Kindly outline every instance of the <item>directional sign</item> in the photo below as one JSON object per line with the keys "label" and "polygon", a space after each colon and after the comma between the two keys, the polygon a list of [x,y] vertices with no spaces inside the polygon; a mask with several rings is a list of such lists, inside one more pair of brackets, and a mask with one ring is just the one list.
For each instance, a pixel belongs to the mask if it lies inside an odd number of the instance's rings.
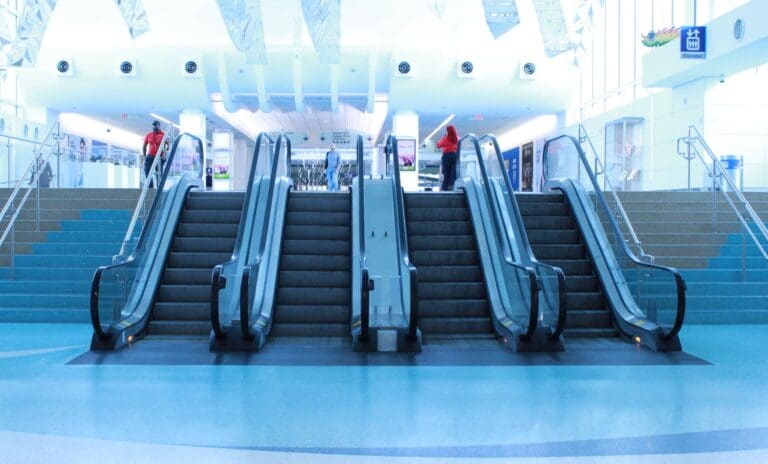
{"label": "directional sign", "polygon": [[681,59],[706,59],[706,27],[702,26],[687,26],[685,27],[681,27],[680,40]]}

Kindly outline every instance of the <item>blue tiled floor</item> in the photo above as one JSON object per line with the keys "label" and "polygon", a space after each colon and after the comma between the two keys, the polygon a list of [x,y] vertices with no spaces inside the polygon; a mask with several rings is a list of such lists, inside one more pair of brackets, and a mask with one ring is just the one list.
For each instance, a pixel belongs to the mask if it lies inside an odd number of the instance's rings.
{"label": "blue tiled floor", "polygon": [[417,457],[457,458],[541,458],[545,461],[578,457],[580,462],[681,462],[766,462],[768,446],[768,343],[768,326],[688,326],[681,335],[686,352],[713,363],[709,365],[624,366],[366,366],[203,366],[67,365],[86,350],[91,331],[88,325],[0,324],[0,462],[39,462],[29,457],[42,456],[33,444],[43,444],[46,451],[59,450],[60,462],[92,462],[82,457],[92,448],[97,455],[113,449],[167,454],[187,462],[268,462],[279,452],[285,462],[381,462],[383,454],[391,462],[410,462]]}

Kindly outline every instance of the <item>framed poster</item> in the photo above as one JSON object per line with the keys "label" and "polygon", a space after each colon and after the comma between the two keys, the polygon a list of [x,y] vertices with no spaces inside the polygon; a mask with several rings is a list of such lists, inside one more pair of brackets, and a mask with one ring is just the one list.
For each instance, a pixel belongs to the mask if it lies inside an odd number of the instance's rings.
{"label": "framed poster", "polygon": [[534,146],[533,142],[525,143],[521,148],[521,175],[520,190],[524,192],[532,192],[533,190],[534,153]]}
{"label": "framed poster", "polygon": [[400,171],[416,171],[416,139],[398,139],[397,145]]}

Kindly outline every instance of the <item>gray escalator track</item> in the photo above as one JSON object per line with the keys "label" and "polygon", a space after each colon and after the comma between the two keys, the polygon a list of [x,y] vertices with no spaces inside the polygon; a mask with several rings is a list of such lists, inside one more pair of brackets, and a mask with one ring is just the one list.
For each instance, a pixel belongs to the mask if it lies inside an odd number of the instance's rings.
{"label": "gray escalator track", "polygon": [[489,304],[475,234],[464,191],[433,193],[405,193],[406,218],[410,259],[419,271],[418,302],[419,325],[426,343],[448,343],[456,341],[493,341],[496,337],[491,318]]}
{"label": "gray escalator track", "polygon": [[352,213],[351,196],[349,192],[303,192],[291,190],[288,196],[274,312],[270,334],[271,341],[321,340],[346,342],[350,340],[351,300],[351,241]]}
{"label": "gray escalator track", "polygon": [[177,336],[195,336],[208,337],[211,331],[210,310],[210,286],[212,270],[217,264],[227,260],[232,255],[244,200],[244,192],[216,192],[192,190],[188,193],[165,264],[164,272],[156,294],[147,330],[147,335],[168,337]]}
{"label": "gray escalator track", "polygon": [[569,337],[582,337],[595,338],[618,337],[619,333],[612,320],[612,312],[584,242],[582,233],[563,194],[559,192],[542,194],[517,194],[516,198],[520,207],[530,243],[536,257],[541,261],[561,268],[566,276],[568,311],[564,336]]}

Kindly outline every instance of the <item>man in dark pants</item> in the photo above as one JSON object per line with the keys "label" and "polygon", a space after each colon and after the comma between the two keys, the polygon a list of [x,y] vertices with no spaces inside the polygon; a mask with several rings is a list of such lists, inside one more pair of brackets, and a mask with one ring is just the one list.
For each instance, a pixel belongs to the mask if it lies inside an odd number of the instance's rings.
{"label": "man in dark pants", "polygon": [[150,170],[159,150],[161,158],[159,166],[160,166],[160,173],[162,173],[164,164],[165,150],[160,150],[165,134],[161,129],[159,121],[154,121],[152,125],[154,129],[146,135],[142,149],[142,154],[144,158],[144,166],[145,182],[150,182]]}

